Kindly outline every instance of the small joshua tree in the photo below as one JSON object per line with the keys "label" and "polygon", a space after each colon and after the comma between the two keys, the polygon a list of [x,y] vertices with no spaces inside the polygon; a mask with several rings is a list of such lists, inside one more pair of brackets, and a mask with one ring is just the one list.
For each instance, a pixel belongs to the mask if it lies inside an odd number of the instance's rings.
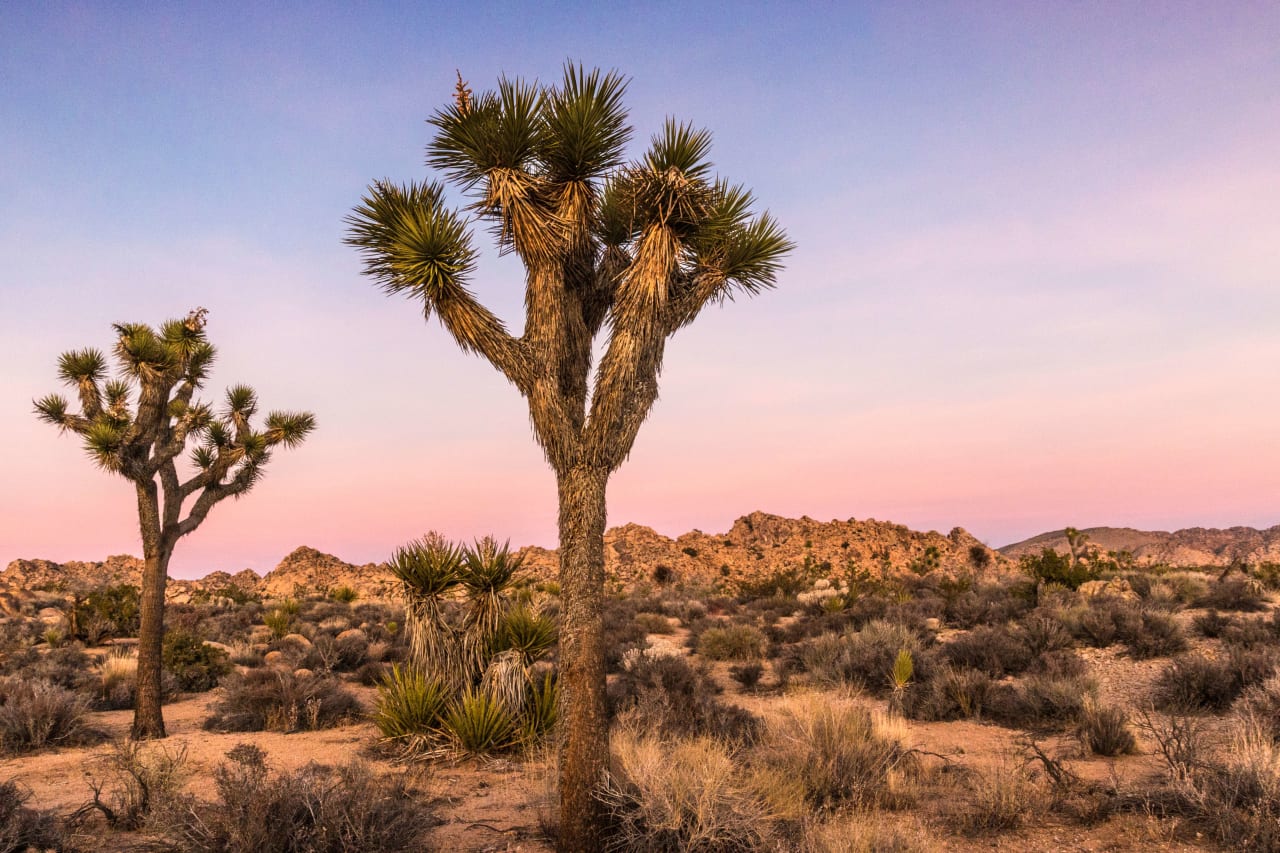
{"label": "small joshua tree", "polygon": [[[302,412],[271,412],[260,432],[249,423],[259,407],[254,390],[242,384],[228,389],[222,410],[192,399],[204,383],[216,352],[205,336],[205,309],[195,310],[182,320],[168,320],[157,330],[143,324],[116,324],[115,358],[119,368],[119,378],[109,379],[107,360],[98,349],[70,350],[59,358],[59,377],[76,391],[82,411],[73,414],[65,398],[52,394],[34,402],[39,418],[82,437],[85,450],[102,469],[125,477],[135,484],[145,564],[142,581],[135,716],[131,732],[134,738],[164,737],[165,731],[161,710],[161,665],[164,604],[168,565],[178,539],[197,529],[217,502],[246,493],[259,479],[276,446],[297,447],[315,427],[314,415]],[[193,473],[184,483],[179,474],[178,458],[193,441]],[[184,518],[183,504],[194,498]]]}

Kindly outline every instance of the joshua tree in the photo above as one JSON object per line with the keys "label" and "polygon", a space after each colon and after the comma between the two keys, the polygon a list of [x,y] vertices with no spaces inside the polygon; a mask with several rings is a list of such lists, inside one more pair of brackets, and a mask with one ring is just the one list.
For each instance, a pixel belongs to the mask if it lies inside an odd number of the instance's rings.
{"label": "joshua tree", "polygon": [[[459,76],[455,100],[429,119],[437,133],[428,147],[428,163],[473,200],[469,212],[490,227],[500,250],[515,252],[526,270],[524,331],[518,338],[467,289],[475,258],[468,215],[447,206],[443,184],[375,182],[349,219],[348,241],[362,252],[365,272],[387,291],[420,300],[428,318],[433,311],[461,348],[487,358],[526,398],[535,435],[558,480],[560,580],[563,594],[560,782],[561,846],[573,850],[599,849],[599,805],[593,793],[605,770],[608,749],[601,608],[604,576],[603,540],[608,476],[622,464],[658,395],[658,380],[667,339],[711,304],[771,287],[791,243],[772,217],[752,214],[752,193],[712,175],[709,133],[669,119],[640,160],[623,160],[631,131],[623,102],[624,78],[569,65],[559,85],[543,86],[502,78],[495,90],[475,97]],[[604,336],[599,364],[593,365],[593,342]]]}
{"label": "joshua tree", "polygon": [[[114,350],[120,378],[108,379],[107,359],[96,349],[68,351],[59,358],[59,377],[78,394],[81,412],[72,414],[65,398],[53,394],[34,402],[39,418],[80,435],[89,457],[103,469],[127,478],[135,484],[145,564],[142,580],[135,717],[132,728],[133,738],[164,737],[165,731],[161,710],[161,658],[165,588],[169,562],[178,539],[197,529],[217,502],[246,493],[259,480],[274,448],[298,446],[315,427],[313,414],[297,412],[271,412],[259,432],[249,424],[259,405],[254,390],[242,385],[229,388],[222,411],[192,399],[202,386],[216,351],[205,337],[205,309],[198,309],[182,320],[169,320],[157,330],[143,324],[115,324],[118,337]],[[194,470],[184,483],[179,475],[178,459],[190,442],[197,443],[190,457]],[[182,505],[194,496],[185,518]]]}

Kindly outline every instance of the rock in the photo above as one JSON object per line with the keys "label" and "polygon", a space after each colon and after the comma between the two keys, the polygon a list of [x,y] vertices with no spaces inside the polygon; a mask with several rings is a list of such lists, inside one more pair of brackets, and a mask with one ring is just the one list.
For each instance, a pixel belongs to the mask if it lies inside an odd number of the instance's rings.
{"label": "rock", "polygon": [[281,638],[280,642],[295,645],[305,649],[310,649],[313,645],[311,641],[302,634],[290,633]]}
{"label": "rock", "polygon": [[303,679],[307,679],[315,676],[312,670],[304,668],[297,668],[293,673],[296,678]]}
{"label": "rock", "polygon": [[220,650],[229,655],[232,653],[232,648],[228,645],[216,641],[204,640],[202,645]]}
{"label": "rock", "polygon": [[362,641],[367,642],[367,636],[364,631],[358,628],[353,628],[343,631],[337,635],[335,639],[339,642],[348,641]]}
{"label": "rock", "polygon": [[50,607],[45,607],[40,610],[37,615],[38,620],[45,625],[54,626],[59,626],[65,622],[65,617],[62,611],[56,608]]}
{"label": "rock", "polygon": [[264,664],[274,667],[287,666],[289,662],[287,657],[282,651],[274,650],[266,653],[264,657]]}

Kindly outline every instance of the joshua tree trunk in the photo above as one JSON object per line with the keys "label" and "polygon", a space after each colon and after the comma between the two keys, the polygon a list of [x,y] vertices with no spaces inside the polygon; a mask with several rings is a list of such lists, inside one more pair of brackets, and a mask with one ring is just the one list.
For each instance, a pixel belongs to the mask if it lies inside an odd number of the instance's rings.
{"label": "joshua tree trunk", "polygon": [[604,585],[603,537],[606,521],[607,470],[579,466],[558,474],[561,591],[563,606],[560,636],[560,756],[559,779],[560,803],[560,850],[601,850],[601,806],[595,795],[608,758],[608,725],[605,692],[604,646],[601,613]]}
{"label": "joshua tree trunk", "polygon": [[166,736],[161,707],[162,653],[165,592],[168,564],[173,550],[161,534],[155,482],[137,483],[140,521],[145,562],[143,571],[136,673],[135,714],[130,736],[135,739],[162,738]]}

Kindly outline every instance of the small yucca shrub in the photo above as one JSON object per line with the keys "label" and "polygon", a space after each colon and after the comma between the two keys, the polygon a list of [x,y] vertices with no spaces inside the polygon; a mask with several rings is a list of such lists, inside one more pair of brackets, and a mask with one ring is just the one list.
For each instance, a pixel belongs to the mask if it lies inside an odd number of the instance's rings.
{"label": "small yucca shrub", "polygon": [[558,679],[553,672],[547,671],[541,680],[535,679],[531,683],[523,719],[523,738],[528,743],[537,743],[549,735],[553,729],[558,718],[559,688]]}
{"label": "small yucca shrub", "polygon": [[512,609],[506,614],[499,626],[495,643],[495,653],[509,650],[518,652],[526,666],[542,657],[556,643],[558,636],[557,628],[554,620],[534,612],[527,607],[521,606]]}
{"label": "small yucca shrub", "polygon": [[385,738],[397,740],[409,740],[428,737],[438,732],[448,699],[446,688],[437,679],[431,679],[416,669],[394,665],[378,685],[378,704],[373,720]]}
{"label": "small yucca shrub", "polygon": [[444,728],[456,748],[462,753],[472,755],[487,755],[509,748],[517,742],[519,734],[515,719],[504,703],[479,690],[467,689],[443,715]]}

